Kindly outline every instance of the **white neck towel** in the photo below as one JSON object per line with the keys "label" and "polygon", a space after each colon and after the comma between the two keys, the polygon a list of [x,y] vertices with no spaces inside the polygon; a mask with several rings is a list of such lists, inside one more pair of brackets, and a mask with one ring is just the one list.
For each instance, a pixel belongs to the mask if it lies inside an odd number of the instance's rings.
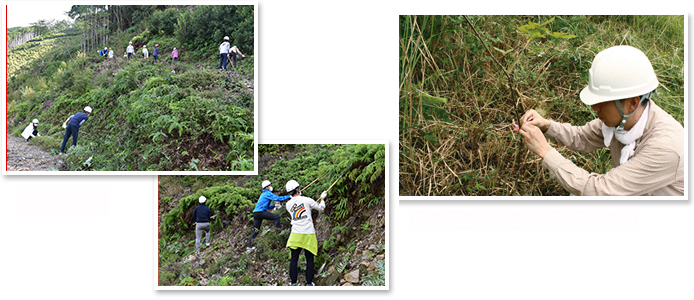
{"label": "white neck towel", "polygon": [[636,140],[642,136],[647,122],[649,109],[649,102],[636,124],[628,131],[623,129],[617,130],[613,127],[607,127],[603,122],[602,127],[602,131],[604,138],[604,143],[606,147],[609,147],[613,136],[625,146],[621,149],[620,165],[625,162],[634,155],[636,144]]}

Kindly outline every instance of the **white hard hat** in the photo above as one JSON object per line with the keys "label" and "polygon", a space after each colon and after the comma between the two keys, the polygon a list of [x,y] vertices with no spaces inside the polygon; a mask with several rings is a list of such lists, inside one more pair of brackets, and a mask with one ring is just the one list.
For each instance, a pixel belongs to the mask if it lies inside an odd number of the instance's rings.
{"label": "white hard hat", "polygon": [[656,89],[659,83],[653,68],[649,60],[644,53],[640,50],[631,46],[622,45],[612,47],[602,51],[595,56],[589,71],[589,85],[580,92],[580,98],[584,104],[589,105],[610,101],[624,99],[649,93]]}
{"label": "white hard hat", "polygon": [[230,37],[226,36],[225,35],[224,40],[229,40],[229,38]]}
{"label": "white hard hat", "polygon": [[88,106],[87,105],[84,109],[84,111],[88,112],[89,113],[93,112],[92,111],[92,108]]}
{"label": "white hard hat", "polygon": [[146,45],[144,45],[143,48],[146,48]]}
{"label": "white hard hat", "polygon": [[132,42],[129,42],[129,44],[132,44]]}
{"label": "white hard hat", "polygon": [[286,192],[290,192],[294,190],[299,187],[299,183],[294,180],[289,180],[286,184]]}
{"label": "white hard hat", "polygon": [[271,182],[267,180],[266,180],[262,182],[261,185],[263,189],[266,188],[266,187],[271,185]]}
{"label": "white hard hat", "polygon": [[205,203],[206,199],[206,197],[202,196],[200,196],[199,199],[199,203]]}
{"label": "white hard hat", "polygon": [[36,123],[35,124],[39,123],[38,119],[33,119],[32,123]]}

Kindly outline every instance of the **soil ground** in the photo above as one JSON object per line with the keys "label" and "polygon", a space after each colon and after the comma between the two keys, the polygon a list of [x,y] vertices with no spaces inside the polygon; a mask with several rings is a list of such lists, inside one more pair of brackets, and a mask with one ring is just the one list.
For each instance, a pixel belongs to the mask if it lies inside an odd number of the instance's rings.
{"label": "soil ground", "polygon": [[22,138],[7,134],[7,171],[44,171],[59,170],[61,165],[63,164],[63,160],[58,155],[51,155],[41,147],[33,145]]}

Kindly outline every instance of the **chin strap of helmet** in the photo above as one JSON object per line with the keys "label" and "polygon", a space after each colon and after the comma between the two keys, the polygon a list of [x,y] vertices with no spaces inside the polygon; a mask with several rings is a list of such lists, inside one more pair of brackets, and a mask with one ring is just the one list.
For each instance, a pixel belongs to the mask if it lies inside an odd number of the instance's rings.
{"label": "chin strap of helmet", "polygon": [[[615,101],[615,103],[621,116],[622,116],[622,119],[620,123],[616,128],[618,130],[623,130],[624,127],[626,122],[627,118],[631,115],[637,110],[635,109],[630,113],[626,115],[624,114],[622,109],[621,104],[623,100],[618,100],[620,101]],[[639,105],[645,101],[649,101],[652,96],[654,92],[655,91],[650,92],[640,96],[640,98]]]}

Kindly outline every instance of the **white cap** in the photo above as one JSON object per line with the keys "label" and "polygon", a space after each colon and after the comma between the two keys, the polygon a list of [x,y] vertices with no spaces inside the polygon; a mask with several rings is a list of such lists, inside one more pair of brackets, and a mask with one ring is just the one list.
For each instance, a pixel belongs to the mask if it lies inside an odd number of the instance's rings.
{"label": "white cap", "polygon": [[202,196],[200,196],[199,199],[199,203],[205,203],[206,199],[206,197]]}
{"label": "white cap", "polygon": [[92,111],[92,108],[88,106],[87,105],[84,109],[84,111],[88,112],[89,113],[93,112]]}
{"label": "white cap", "polygon": [[33,119],[32,123],[38,124],[39,123],[38,119]]}
{"label": "white cap", "polygon": [[604,102],[629,98],[646,94],[656,89],[659,83],[650,61],[642,51],[631,46],[622,45],[608,48],[602,51],[595,56],[589,71],[589,85],[580,92],[580,99],[587,105],[591,105]]}
{"label": "white cap", "polygon": [[146,48],[146,45],[143,45],[143,48]]}
{"label": "white cap", "polygon": [[261,185],[263,189],[266,188],[266,187],[271,185],[271,182],[267,180],[266,180],[262,182]]}
{"label": "white cap", "polygon": [[226,36],[225,35],[224,40],[229,40],[229,38],[230,37]]}

